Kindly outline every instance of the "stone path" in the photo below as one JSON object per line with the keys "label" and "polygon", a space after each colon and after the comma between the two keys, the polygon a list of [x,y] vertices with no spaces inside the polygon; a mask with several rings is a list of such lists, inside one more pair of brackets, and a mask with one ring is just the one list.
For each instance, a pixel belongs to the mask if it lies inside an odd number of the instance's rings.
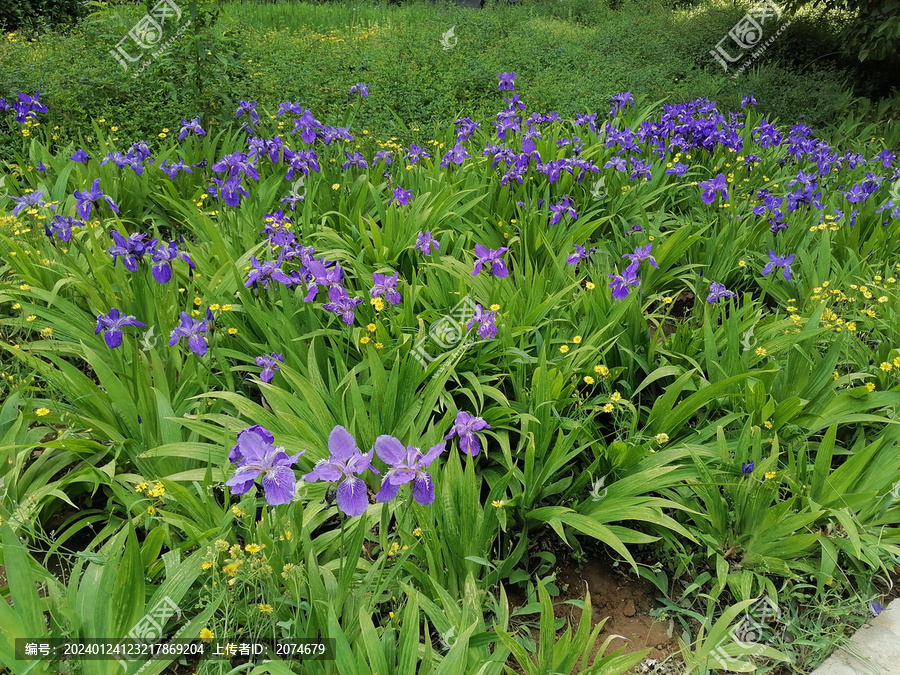
{"label": "stone path", "polygon": [[811,675],[900,675],[900,599],[896,599],[881,613],[858,630],[849,643],[837,651],[815,671]]}

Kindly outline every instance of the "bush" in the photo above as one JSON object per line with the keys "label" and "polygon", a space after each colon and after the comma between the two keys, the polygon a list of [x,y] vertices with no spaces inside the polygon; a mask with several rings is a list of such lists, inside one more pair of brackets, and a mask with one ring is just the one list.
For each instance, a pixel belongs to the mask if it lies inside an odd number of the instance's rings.
{"label": "bush", "polygon": [[73,23],[85,14],[85,3],[80,0],[4,0],[0,5],[0,29],[17,30],[24,27],[31,27],[40,22],[53,23]]}
{"label": "bush", "polygon": [[[900,56],[898,49],[900,42],[900,0],[880,0],[876,3],[869,0],[813,0],[814,6],[823,6],[828,9],[851,12],[855,17],[848,25],[844,31],[847,49],[856,51],[860,61],[870,60],[881,61],[896,61]],[[808,0],[789,0],[788,5],[793,11],[810,2]]]}

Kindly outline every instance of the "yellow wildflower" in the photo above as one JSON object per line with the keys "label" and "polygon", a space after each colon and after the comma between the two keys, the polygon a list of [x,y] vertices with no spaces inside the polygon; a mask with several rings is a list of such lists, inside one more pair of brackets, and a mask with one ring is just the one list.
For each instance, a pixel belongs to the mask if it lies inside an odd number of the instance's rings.
{"label": "yellow wildflower", "polygon": [[35,410],[35,414],[38,416],[45,416],[50,413],[50,409],[43,407],[41,407]]}
{"label": "yellow wildflower", "polygon": [[593,385],[595,381],[593,377],[589,376],[585,376],[583,379],[584,382],[589,385]]}
{"label": "yellow wildflower", "polygon": [[564,354],[568,352],[569,351],[569,347],[567,345],[563,345],[559,347],[559,351]]}
{"label": "yellow wildflower", "polygon": [[243,517],[247,514],[246,513],[244,509],[238,506],[233,506],[231,510],[234,516],[237,517]]}
{"label": "yellow wildflower", "polygon": [[273,612],[273,608],[271,605],[265,604],[259,604],[258,607],[259,611],[263,613],[271,613]]}

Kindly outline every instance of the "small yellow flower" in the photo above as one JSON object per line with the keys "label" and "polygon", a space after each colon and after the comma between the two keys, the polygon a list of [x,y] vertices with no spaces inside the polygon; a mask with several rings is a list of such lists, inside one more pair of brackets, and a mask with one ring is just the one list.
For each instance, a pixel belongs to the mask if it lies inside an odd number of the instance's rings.
{"label": "small yellow flower", "polygon": [[337,190],[342,186],[338,183],[335,183],[331,186],[333,190]]}
{"label": "small yellow flower", "polygon": [[667,305],[671,304],[675,301],[673,300],[675,299],[670,296],[667,296],[663,297],[663,303]]}
{"label": "small yellow flower", "polygon": [[219,311],[221,307],[220,306],[218,303],[214,303],[209,306],[210,310],[215,311]]}
{"label": "small yellow flower", "polygon": [[660,433],[655,436],[654,439],[657,443],[661,445],[666,443],[670,440],[669,439],[668,435],[664,433]]}
{"label": "small yellow flower", "polygon": [[35,320],[36,320],[37,316],[35,315],[31,315],[26,318],[26,321],[31,322]]}
{"label": "small yellow flower", "polygon": [[238,506],[234,506],[231,510],[234,516],[237,517],[243,517],[247,514],[246,513],[244,509]]}
{"label": "small yellow flower", "polygon": [[867,390],[871,393],[875,390],[876,386],[874,383],[870,382],[865,385],[865,386]]}
{"label": "small yellow flower", "polygon": [[621,394],[620,393],[616,391],[610,396],[610,400],[613,402],[617,402],[621,400],[622,398]]}
{"label": "small yellow flower", "polygon": [[741,267],[746,267],[747,264],[745,260],[740,260],[737,264]]}
{"label": "small yellow flower", "polygon": [[770,480],[776,477],[777,473],[773,471],[769,472],[765,472],[764,477],[766,480]]}
{"label": "small yellow flower", "polygon": [[372,339],[367,336],[363,336],[365,337],[360,338],[360,343],[363,344],[367,344],[372,341],[370,340]]}
{"label": "small yellow flower", "polygon": [[376,298],[371,298],[370,303],[375,309],[377,311],[382,311],[385,307],[384,300],[380,297],[374,297]]}
{"label": "small yellow flower", "polygon": [[603,412],[608,413],[609,413],[613,412],[615,408],[613,404],[612,403],[608,403],[603,406]]}
{"label": "small yellow flower", "polygon": [[569,351],[569,347],[567,345],[563,345],[559,347],[559,351],[564,354],[568,352]]}
{"label": "small yellow flower", "polygon": [[421,537],[422,535],[422,530],[418,527],[416,527],[412,532],[415,537]]}
{"label": "small yellow flower", "polygon": [[38,416],[45,416],[49,414],[50,412],[49,408],[41,407],[35,410],[35,414]]}
{"label": "small yellow flower", "polygon": [[245,551],[251,554],[257,553],[264,548],[264,545],[256,544],[249,544],[245,546]]}
{"label": "small yellow flower", "polygon": [[213,632],[207,628],[203,628],[199,634],[200,639],[207,641],[212,640],[214,636]]}
{"label": "small yellow flower", "polygon": [[273,612],[273,608],[271,605],[265,604],[259,604],[258,607],[259,611],[263,613],[271,613]]}
{"label": "small yellow flower", "polygon": [[54,329],[51,327],[48,327],[41,329],[40,334],[43,337],[50,337],[54,334]]}
{"label": "small yellow flower", "polygon": [[766,420],[765,422],[764,420],[763,426],[767,429],[771,429],[773,428],[773,424],[770,420]]}
{"label": "small yellow flower", "polygon": [[232,305],[230,304],[225,304],[221,306],[222,311],[231,311],[232,309]]}
{"label": "small yellow flower", "polygon": [[366,326],[366,330],[369,332],[374,332],[378,329],[377,328],[376,324],[372,323],[371,323]]}
{"label": "small yellow flower", "polygon": [[596,285],[592,282],[588,281],[585,285],[586,290],[594,290]]}
{"label": "small yellow flower", "polygon": [[144,490],[148,488],[148,486],[147,482],[141,482],[136,485],[135,486],[135,491],[139,493],[143,492]]}
{"label": "small yellow flower", "polygon": [[499,311],[501,308],[502,307],[498,304],[491,304],[489,308],[490,311]]}
{"label": "small yellow flower", "polygon": [[227,541],[220,539],[219,539],[214,542],[214,544],[220,551],[224,551],[228,549],[229,545]]}
{"label": "small yellow flower", "polygon": [[495,500],[492,502],[492,506],[496,508],[502,508],[507,503],[503,500]]}
{"label": "small yellow flower", "polygon": [[879,366],[881,370],[885,372],[889,372],[893,368],[893,364],[889,362],[885,361],[887,362],[882,362]]}
{"label": "small yellow flower", "polygon": [[579,335],[577,335],[573,338],[572,342],[576,344],[580,344],[581,343],[583,338]]}
{"label": "small yellow flower", "polygon": [[161,482],[156,482],[154,486],[147,491],[147,495],[151,497],[161,497],[165,494],[166,490],[164,486]]}
{"label": "small yellow flower", "polygon": [[877,299],[877,301],[880,303],[885,303],[888,301],[888,297],[886,296],[882,296]]}
{"label": "small yellow flower", "polygon": [[226,330],[228,334],[233,336],[238,334],[238,329],[234,327],[231,327]]}
{"label": "small yellow flower", "polygon": [[601,377],[605,377],[609,375],[609,369],[604,365],[598,365],[593,368],[594,372],[601,376]]}
{"label": "small yellow flower", "polygon": [[389,611],[389,617],[392,619],[396,618],[395,617],[395,615],[393,611]]}
{"label": "small yellow flower", "polygon": [[155,513],[155,508],[152,506],[148,506],[147,509],[147,513],[151,515]]}
{"label": "small yellow flower", "polygon": [[384,343],[376,342],[374,346],[375,346],[376,349],[382,349],[384,345],[382,344]]}
{"label": "small yellow flower", "polygon": [[239,563],[229,563],[223,567],[223,571],[225,575],[231,577],[235,575],[240,565]]}
{"label": "small yellow flower", "polygon": [[593,385],[595,381],[593,377],[589,376],[585,376],[583,379],[584,382],[589,385]]}
{"label": "small yellow flower", "polygon": [[757,347],[759,348],[756,348],[754,353],[758,356],[763,357],[767,355],[768,353],[766,349],[761,347]]}
{"label": "small yellow flower", "polygon": [[893,360],[893,365],[899,368],[900,368],[900,355]]}
{"label": "small yellow flower", "polygon": [[208,561],[204,561],[201,565],[201,569],[204,570],[208,570],[212,568],[212,562]]}
{"label": "small yellow flower", "polygon": [[12,305],[12,309],[16,310],[21,309],[21,304],[17,302]]}

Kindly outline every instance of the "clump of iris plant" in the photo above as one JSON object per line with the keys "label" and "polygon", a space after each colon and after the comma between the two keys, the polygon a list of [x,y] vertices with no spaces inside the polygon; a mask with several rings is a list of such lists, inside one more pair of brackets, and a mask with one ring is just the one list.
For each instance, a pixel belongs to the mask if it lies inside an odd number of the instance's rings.
{"label": "clump of iris plant", "polygon": [[737,297],[735,293],[726,289],[724,285],[720,283],[710,281],[710,292],[706,299],[707,303],[712,304],[721,299],[732,298]]}
{"label": "clump of iris plant", "polygon": [[485,311],[480,304],[477,303],[473,317],[466,323],[466,329],[467,333],[471,331],[474,326],[478,323],[478,335],[484,339],[490,339],[496,336],[498,330],[495,324],[495,318],[498,311]]}
{"label": "clump of iris plant", "polygon": [[239,431],[236,444],[229,453],[229,460],[237,466],[234,475],[224,483],[232,489],[232,495],[243,495],[255,484],[256,479],[262,477],[261,481],[266,501],[271,505],[281,505],[290,503],[296,491],[296,477],[291,467],[306,450],[289,456],[282,447],[274,445],[274,436],[262,426],[256,425]]}
{"label": "clump of iris plant", "polygon": [[459,438],[460,446],[460,450],[474,457],[480,453],[481,445],[479,437],[475,432],[491,429],[490,425],[481,417],[477,417],[465,411],[458,411],[454,424],[450,431],[444,438],[446,440],[457,437]]}
{"label": "clump of iris plant", "polygon": [[342,426],[336,426],[329,435],[328,446],[330,456],[317,462],[311,472],[302,477],[307,482],[325,481],[337,484],[336,500],[338,508],[346,515],[352,517],[364,514],[369,504],[366,483],[358,476],[370,468],[376,474],[381,473],[371,466],[374,449],[365,454],[360,451],[353,436]]}
{"label": "clump of iris plant", "polygon": [[412,481],[412,498],[421,505],[430,505],[436,500],[432,475],[426,470],[445,449],[445,442],[432,446],[424,456],[418,448],[411,446],[406,447],[396,438],[389,435],[381,435],[376,439],[374,450],[380,459],[391,467],[385,472],[380,491],[376,496],[377,502],[388,502],[395,498],[401,486]]}

